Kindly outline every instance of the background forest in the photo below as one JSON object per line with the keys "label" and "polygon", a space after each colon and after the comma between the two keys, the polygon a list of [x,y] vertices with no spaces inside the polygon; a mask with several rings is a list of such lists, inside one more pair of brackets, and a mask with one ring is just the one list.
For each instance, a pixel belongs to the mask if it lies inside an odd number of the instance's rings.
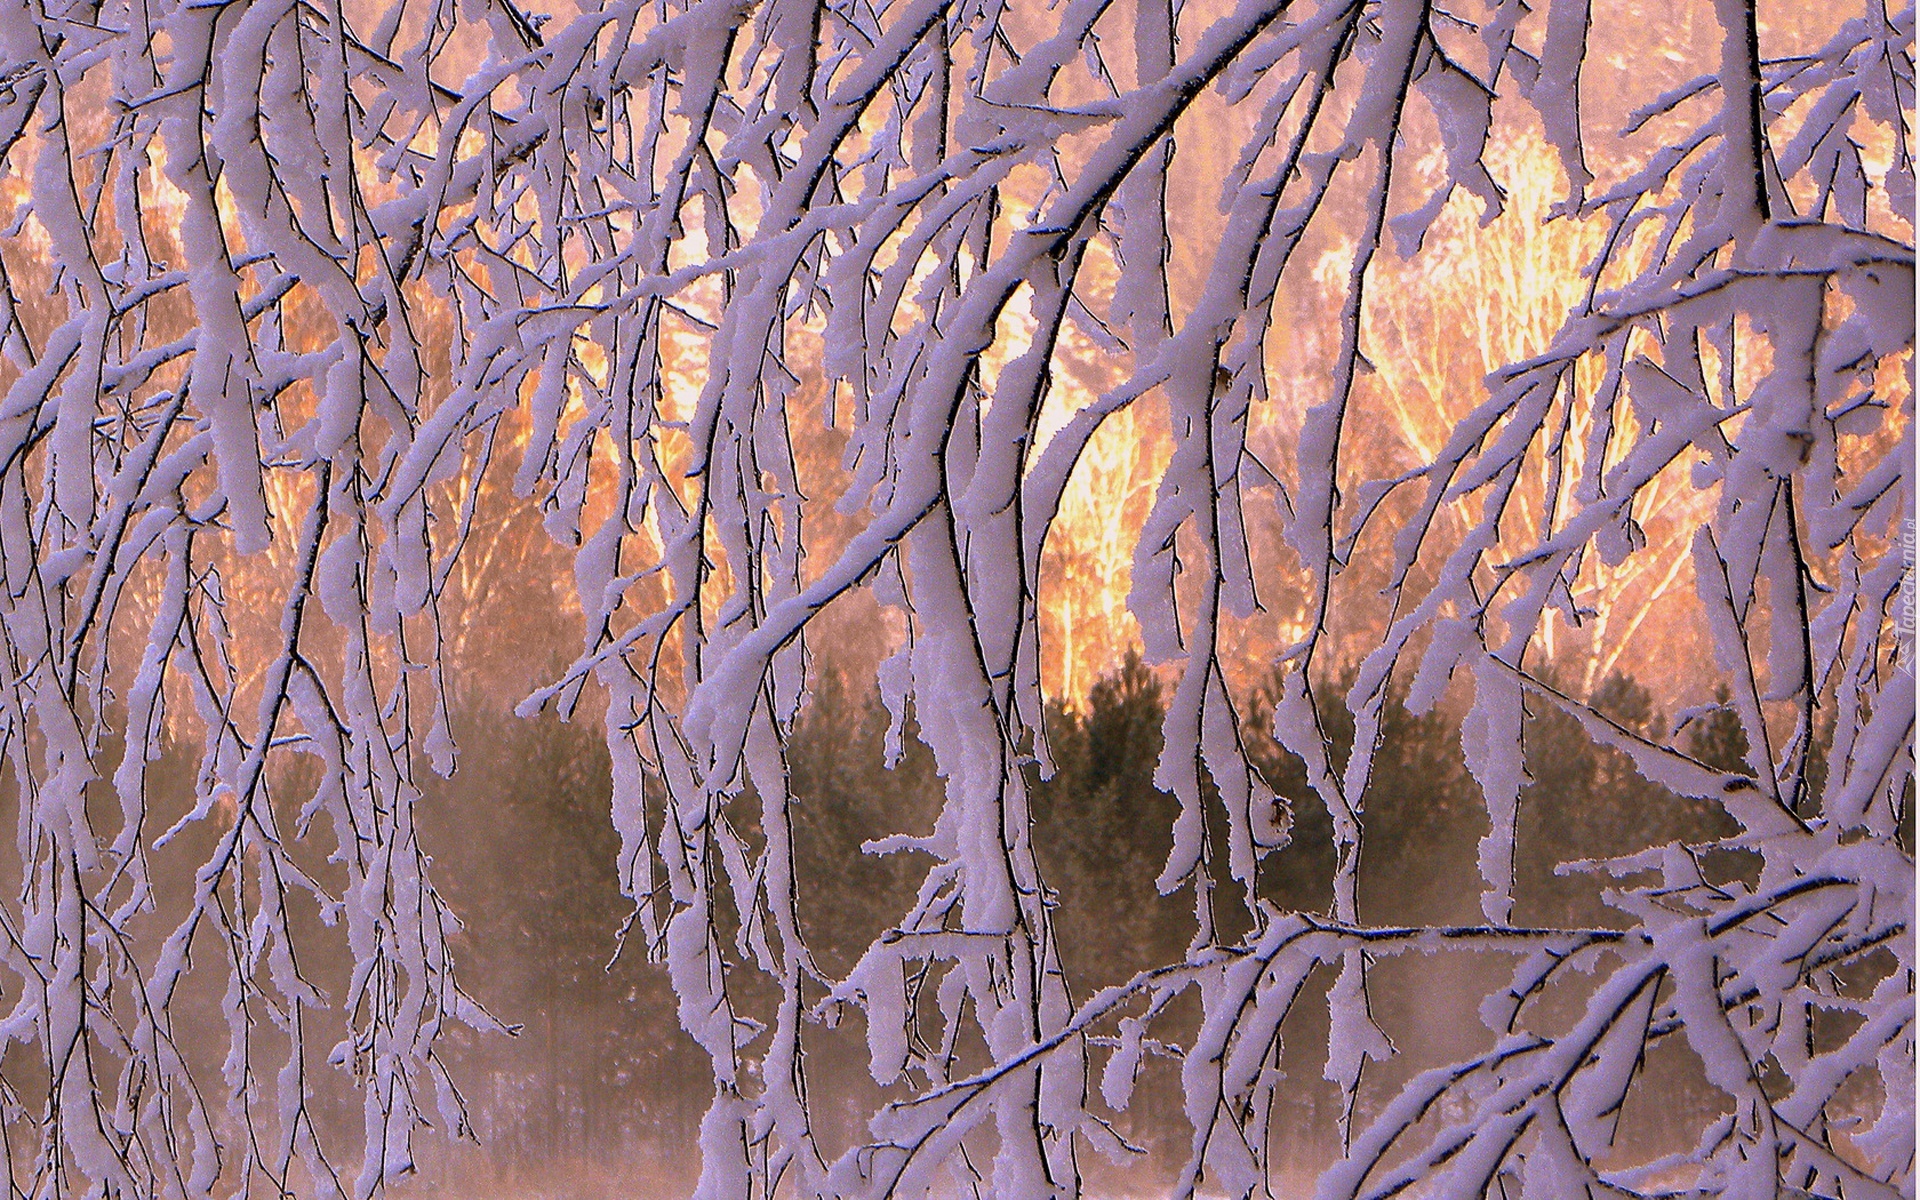
{"label": "background forest", "polygon": [[[437,789],[422,817],[473,945],[492,947],[475,991],[521,1031],[514,1042],[460,1039],[455,1060],[471,1078],[481,1147],[438,1155],[417,1186],[429,1193],[582,1198],[641,1188],[651,1194],[691,1189],[698,1169],[683,1151],[696,1138],[708,1095],[696,1050],[673,1034],[673,994],[632,946],[613,951],[627,911],[617,886],[604,748],[590,725],[505,719],[481,706],[462,715],[476,782]],[[1167,857],[1177,801],[1152,785],[1166,705],[1161,682],[1132,655],[1074,706],[1056,702],[1048,714],[1058,773],[1034,781],[1043,877],[1055,892],[1070,976],[1089,993],[1181,955],[1192,933],[1190,905],[1151,886]],[[873,691],[860,692],[831,663],[792,745],[797,865],[810,897],[807,943],[830,971],[846,971],[913,896],[921,871],[910,855],[863,855],[862,844],[897,829],[930,826],[943,793],[931,756],[910,724],[899,763],[886,766],[887,713]],[[1516,887],[1516,924],[1619,925],[1593,875],[1555,872],[1561,862],[1625,855],[1672,842],[1702,846],[1729,832],[1724,812],[1647,782],[1622,754],[1594,746],[1567,716],[1548,710],[1531,719]],[[1413,715],[1393,704],[1369,804],[1366,904],[1385,923],[1470,925],[1477,913],[1475,850],[1487,827],[1483,801],[1461,758],[1456,714]],[[1476,1003],[1476,983],[1427,971],[1377,979],[1373,1006],[1405,1058],[1375,1079],[1362,1104],[1380,1104],[1413,1072],[1457,1048],[1436,1014]],[[1295,1030],[1302,1044],[1279,1137],[1289,1176],[1301,1189],[1335,1151],[1328,1134],[1339,1097],[1311,1051],[1326,1038],[1324,1020]],[[1151,1195],[1166,1188],[1186,1134],[1176,1073],[1165,1062],[1144,1079],[1122,1125],[1129,1139],[1152,1153],[1148,1168],[1114,1174],[1115,1195]],[[1670,1109],[1711,1107],[1715,1092],[1678,1045],[1655,1043],[1648,1060],[1657,1081],[1620,1119],[1623,1139],[1636,1147],[1678,1148]],[[1333,855],[1325,815],[1303,810],[1293,844],[1265,864],[1261,894],[1283,908],[1325,912],[1332,900]],[[824,1051],[814,1078],[838,1137],[855,1138],[873,1093],[857,1029],[841,1052]],[[1725,701],[1694,711],[1682,736],[1691,754],[1725,771],[1744,770],[1745,735]],[[1631,676],[1613,673],[1602,682],[1595,707],[1634,730],[1658,735],[1669,719]],[[1247,713],[1249,744],[1268,744],[1260,766],[1283,795],[1305,791],[1303,763],[1257,735],[1272,716],[1257,700]],[[1325,714],[1339,759],[1351,747],[1351,716],[1331,705]],[[1729,878],[1753,874],[1756,863],[1723,853],[1710,869]],[[1912,852],[1912,806],[1900,838]]]}

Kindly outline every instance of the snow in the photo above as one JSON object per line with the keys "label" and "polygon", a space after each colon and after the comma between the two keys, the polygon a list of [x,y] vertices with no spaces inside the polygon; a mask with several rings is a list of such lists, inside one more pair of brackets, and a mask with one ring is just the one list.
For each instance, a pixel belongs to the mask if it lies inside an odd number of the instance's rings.
{"label": "snow", "polygon": [[[417,1168],[421,1131],[472,1132],[437,1042],[449,1024],[502,1028],[455,980],[456,928],[419,829],[424,769],[463,783],[455,732],[461,575],[492,550],[483,484],[538,507],[584,623],[577,659],[521,707],[604,699],[620,882],[713,1077],[698,1196],[919,1194],[954,1182],[1021,1199],[1086,1192],[1085,1152],[1127,1155],[1111,1127],[1151,1058],[1176,1057],[1191,1140],[1175,1193],[1253,1195],[1274,1185],[1280,1051],[1313,978],[1330,982],[1319,1076],[1339,1094],[1342,1155],[1316,1195],[1550,1196],[1687,1182],[1704,1195],[1900,1195],[1913,1191],[1912,855],[1899,836],[1914,776],[1912,656],[1898,629],[1913,490],[1912,10],[1872,5],[1788,57],[1740,0],[1700,3],[1719,56],[1627,96],[1631,165],[1615,169],[1586,95],[1627,18],[1584,0],[1492,0],[1455,15],[1412,0],[1066,3],[620,0],[540,17],[496,0],[436,9],[112,0],[85,13],[17,4],[0,24],[0,193],[9,207],[0,410],[0,730],[21,886],[0,901],[0,1048],[48,1102],[0,1104],[0,1128],[34,1195],[265,1195],[298,1173],[317,1195],[371,1197]],[[1133,408],[1165,418],[1172,448],[1133,539],[1127,605],[1169,696],[1155,781],[1179,806],[1157,888],[1194,911],[1188,952],[1089,996],[1067,972],[1028,771],[1048,770],[1044,622],[1064,500],[1105,421]],[[1382,244],[1417,262],[1458,188],[1491,220],[1519,218],[1490,148],[1535,121],[1561,167],[1550,213],[1604,233],[1556,335],[1485,380],[1485,393],[1421,461],[1378,468],[1356,452],[1384,418],[1368,355]],[[826,618],[865,590],[889,620],[869,651],[897,765],[912,721],[942,780],[933,828],[885,830],[862,847],[924,868],[912,905],[834,979],[804,945],[809,883],[796,868],[787,740],[814,700]],[[1729,816],[1735,835],[1562,868],[1606,877],[1618,928],[1537,928],[1514,890],[1530,719],[1553,709],[1660,787]],[[1548,669],[1553,641],[1609,600],[1587,581],[1649,561],[1661,537],[1684,550],[1701,638],[1748,750],[1736,770],[1694,759],[1683,734],[1626,729]],[[1392,698],[1456,719],[1485,805],[1479,923],[1387,927],[1361,904],[1368,802]],[[1399,1050],[1369,999],[1376,963],[1406,952],[1513,967],[1487,986],[1487,1040],[1380,1083]],[[1687,1044],[1726,1107],[1661,1160],[1609,1149],[1651,1043]],[[826,1011],[857,1010],[879,1099],[852,1147],[818,1133],[807,1058]],[[1326,808],[1335,853],[1328,911],[1287,913],[1260,894],[1261,871],[1300,834],[1304,804]],[[1251,729],[1240,638],[1282,598],[1307,617],[1280,655],[1272,729]],[[821,512],[799,426],[813,413],[848,437],[838,513]],[[1386,612],[1344,687],[1339,639],[1362,566]],[[360,1092],[360,1144],[320,1131],[309,1109],[324,1088]],[[1303,761],[1309,795],[1280,795],[1255,762],[1267,736]],[[1337,346],[1292,339],[1296,289],[1320,288]],[[160,802],[155,761],[197,740],[192,794]],[[1175,219],[1193,187],[1223,218],[1205,240]],[[1431,192],[1408,194],[1426,116],[1438,141]],[[1204,137],[1230,137],[1221,178],[1189,179]],[[1716,851],[1757,855],[1752,876],[1709,878]],[[1277,571],[1253,547],[1272,526],[1298,563]],[[1663,532],[1654,498],[1677,486],[1695,502]],[[1324,722],[1343,704],[1356,734],[1339,762]],[[1091,344],[1107,372],[1094,390],[1070,369]],[[1817,1010],[1847,1014],[1845,1036],[1814,1037]],[[1314,359],[1278,388],[1277,355]]]}

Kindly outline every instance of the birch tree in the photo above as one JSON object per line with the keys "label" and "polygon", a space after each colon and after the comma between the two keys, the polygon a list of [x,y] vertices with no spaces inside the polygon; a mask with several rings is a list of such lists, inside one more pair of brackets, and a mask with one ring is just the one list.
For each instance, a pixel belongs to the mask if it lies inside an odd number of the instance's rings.
{"label": "birch tree", "polygon": [[[454,772],[446,597],[491,551],[476,480],[506,480],[570,554],[584,637],[575,662],[522,706],[604,714],[630,951],[659,959],[712,1073],[699,1196],[1080,1195],[1094,1154],[1128,1158],[1121,1122],[1143,1061],[1177,1059],[1191,1141],[1174,1194],[1268,1195],[1281,1041],[1329,978],[1323,1072],[1345,1099],[1320,1197],[1913,1195],[1913,676],[1898,641],[1902,524],[1913,516],[1913,10],[1869,0],[1816,46],[1782,48],[1751,2],[1696,5],[1714,48],[1615,127],[1592,115],[1595,76],[1630,91],[1656,73],[1607,63],[1666,10],[1522,0],[1060,0],[611,0],[539,14],[504,0],[9,0],[0,12],[0,154],[5,162],[0,450],[4,790],[17,827],[0,922],[0,1127],[16,1195],[374,1195],[411,1169],[419,1131],[465,1132],[462,1096],[435,1050],[447,1023],[499,1024],[461,987],[416,810],[423,771]],[[1171,445],[1133,544],[1128,605],[1170,694],[1156,783],[1180,804],[1158,888],[1192,904],[1186,954],[1090,995],[1065,974],[1033,845],[1029,769],[1045,773],[1041,563],[1077,464],[1104,421],[1154,411]],[[1577,297],[1528,355],[1462,388],[1464,413],[1411,469],[1370,479],[1356,448],[1392,412],[1366,387],[1370,290],[1450,203],[1507,204],[1495,142],[1536,126],[1558,162],[1550,218],[1596,230]],[[875,678],[900,737],[911,713],[945,780],[938,821],[867,845],[925,865],[916,899],[843,975],[822,970],[802,939],[786,743],[809,699],[810,633],[858,591],[878,599],[896,639]],[[1750,748],[1736,772],[1614,723],[1540,670],[1547,629],[1584,627],[1610,602],[1596,580],[1647,553],[1648,497],[1687,492],[1693,614]],[[1738,834],[1562,868],[1605,874],[1619,922],[1587,929],[1529,925],[1511,893],[1525,713],[1555,708],[1670,791],[1723,806]],[[1482,922],[1444,928],[1378,924],[1358,904],[1371,764],[1394,681],[1418,711],[1460,696],[1463,752],[1485,795]],[[1367,1072],[1394,1052],[1367,1005],[1372,964],[1403,954],[1459,956],[1495,976],[1482,1050],[1381,1095]],[[1237,633],[1278,594],[1309,616],[1286,648],[1272,737],[1308,764],[1308,793],[1280,797],[1251,763],[1230,666]],[[1725,1103],[1689,1120],[1690,1150],[1652,1160],[1612,1137],[1650,1047],[1684,1043]],[[834,1021],[862,1027],[883,1101],[854,1145],[831,1144],[812,1122],[807,1048]],[[1259,873],[1305,804],[1328,810],[1338,868],[1329,911],[1290,912],[1259,900]],[[1386,613],[1348,690],[1354,751],[1338,762],[1319,724],[1353,568],[1371,554]],[[1309,382],[1281,462],[1248,444],[1290,370]],[[1065,338],[1089,340],[1121,366],[1106,392],[1064,387],[1057,360]],[[1332,281],[1334,321],[1310,362],[1289,328],[1316,271]],[[168,807],[148,768],[169,741],[199,746],[191,803]],[[845,430],[844,472],[825,481],[794,454],[796,420]],[[328,1134],[315,1097],[357,1088],[362,1135]],[[1249,524],[1277,520],[1293,564],[1255,571]],[[1196,178],[1181,147],[1225,138],[1227,171]],[[218,1025],[221,1061],[197,1062],[183,1030]],[[823,495],[853,531],[820,548]],[[1828,717],[1830,771],[1807,769]]]}

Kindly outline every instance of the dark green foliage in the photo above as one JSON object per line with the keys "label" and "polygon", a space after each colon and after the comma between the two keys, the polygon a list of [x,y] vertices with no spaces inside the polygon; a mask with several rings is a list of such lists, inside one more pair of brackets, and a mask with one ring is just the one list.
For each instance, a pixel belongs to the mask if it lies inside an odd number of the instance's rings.
{"label": "dark green foliage", "polygon": [[790,790],[795,799],[790,818],[794,836],[796,884],[804,900],[801,909],[802,933],[815,960],[829,975],[843,975],[872,941],[909,909],[929,860],[911,852],[877,855],[862,852],[862,843],[897,832],[928,833],[939,808],[943,784],[935,774],[933,758],[909,716],[900,738],[901,760],[888,770],[885,751],[889,716],[876,694],[850,695],[838,671],[823,669],[813,697],[789,739]]}
{"label": "dark green foliage", "polygon": [[[1106,929],[1104,948],[1087,952],[1098,982],[1109,982],[1123,964],[1168,961],[1191,934],[1190,895],[1174,906],[1145,886],[1164,865],[1176,805],[1152,786],[1164,706],[1158,684],[1144,666],[1132,659],[1091,691],[1084,714],[1056,708],[1050,738],[1060,772],[1035,790],[1035,830],[1049,884],[1061,891],[1063,929],[1081,934]],[[1606,916],[1596,876],[1555,873],[1562,862],[1630,854],[1674,839],[1698,844],[1734,831],[1722,812],[1699,801],[1683,799],[1642,777],[1623,753],[1595,745],[1570,716],[1535,702],[1526,731],[1529,786],[1523,791],[1515,868],[1517,919],[1531,923],[1592,922]],[[1375,921],[1479,921],[1477,846],[1488,829],[1484,801],[1461,757],[1457,721],[1442,709],[1413,714],[1396,697],[1388,702],[1363,804],[1362,909]],[[1275,688],[1257,689],[1241,734],[1254,763],[1294,808],[1293,840],[1261,863],[1260,896],[1286,909],[1327,912],[1334,864],[1330,818],[1320,797],[1307,786],[1304,766],[1270,735]],[[1658,740],[1665,730],[1648,692],[1629,677],[1614,674],[1592,696],[1594,707],[1630,730]],[[1736,716],[1719,708],[1691,729],[1688,752],[1721,769],[1742,769],[1746,745]],[[1353,725],[1342,687],[1321,689],[1321,719],[1335,771],[1343,769],[1352,751]],[[1224,814],[1214,811],[1209,826],[1220,831]],[[1093,910],[1076,916],[1075,899]]]}
{"label": "dark green foliage", "polygon": [[[1363,832],[1361,906],[1374,920],[1466,919],[1460,904],[1472,872],[1473,846],[1486,827],[1484,811],[1476,786],[1462,764],[1456,727],[1440,711],[1414,715],[1396,697],[1386,706],[1368,788],[1361,799]],[[1256,691],[1241,734],[1252,760],[1275,789],[1293,801],[1294,827],[1291,843],[1263,863],[1261,895],[1284,908],[1324,913],[1331,910],[1334,863],[1331,819],[1324,800],[1308,786],[1304,763],[1281,747],[1272,734],[1273,708],[1278,692],[1277,674]],[[1350,678],[1317,694],[1320,724],[1328,739],[1330,762],[1336,772],[1343,772],[1353,751],[1354,721],[1344,702]],[[1464,896],[1468,908],[1478,909],[1471,895]]]}
{"label": "dark green foliage", "polygon": [[1718,770],[1750,774],[1752,769],[1746,760],[1749,748],[1744,728],[1732,705],[1729,689],[1723,684],[1716,689],[1714,707],[1688,724],[1685,730],[1686,750],[1692,757]]}
{"label": "dark green foliage", "polygon": [[[671,1179],[689,1164],[673,1162],[671,1146],[695,1135],[711,1089],[704,1056],[680,1033],[665,973],[647,965],[638,927],[616,961],[616,937],[632,905],[620,895],[615,870],[620,844],[610,820],[610,772],[603,731],[597,722],[563,723],[547,714],[528,722],[506,714],[469,713],[463,728],[460,775],[432,789],[422,819],[422,840],[440,868],[436,876],[465,926],[461,962],[472,964],[463,981],[483,1004],[520,1032],[512,1041],[449,1029],[455,1076],[465,1089],[493,1177],[488,1186],[537,1186],[543,1196],[599,1195],[610,1182]],[[614,1176],[600,1175],[598,1163],[618,1165]]]}
{"label": "dark green foliage", "polygon": [[[455,1035],[456,1076],[466,1082],[497,1179],[565,1176],[589,1189],[617,1181],[586,1164],[621,1163],[622,1178],[665,1180],[677,1171],[675,1147],[691,1144],[711,1087],[704,1060],[679,1029],[668,983],[635,942],[607,969],[631,903],[619,894],[614,871],[619,842],[609,821],[606,753],[598,725],[468,715],[460,779],[434,791],[421,833],[468,933],[469,987],[505,1020],[525,1024],[514,1042]],[[1167,698],[1155,673],[1131,656],[1075,709],[1054,705],[1047,725],[1053,774],[1028,773],[1032,836],[1056,923],[1056,941],[1076,997],[1182,957],[1195,929],[1191,887],[1163,897],[1155,886],[1169,851],[1177,803],[1153,785]],[[867,854],[862,844],[889,834],[931,831],[945,787],[909,714],[895,765],[886,765],[888,714],[872,691],[855,694],[829,666],[789,740],[792,827],[802,930],[819,969],[837,979],[911,906],[930,860],[918,853]],[[1604,875],[1555,873],[1564,860],[1627,854],[1674,839],[1697,843],[1732,832],[1724,814],[1647,782],[1621,753],[1596,747],[1571,718],[1535,702],[1526,729],[1529,782],[1522,797],[1515,869],[1516,920],[1525,924],[1618,922],[1601,900]],[[1371,922],[1480,921],[1477,844],[1488,828],[1483,798],[1462,762],[1456,713],[1411,713],[1390,699],[1364,800],[1361,908]],[[1334,861],[1326,804],[1307,787],[1303,765],[1272,738],[1272,686],[1249,703],[1241,736],[1256,767],[1294,807],[1292,842],[1260,861],[1259,897],[1286,910],[1328,912]],[[879,1094],[866,1075],[859,1019],[810,1034],[809,1082],[828,1140],[852,1144]],[[1287,1069],[1298,1081],[1293,1127],[1318,1129],[1325,1011],[1310,1001],[1290,1032]],[[1152,1065],[1127,1116],[1133,1138],[1165,1151],[1185,1135],[1173,1065]],[[1740,722],[1723,706],[1694,719],[1681,738],[1683,749],[1720,770],[1746,770]],[[1664,725],[1644,687],[1616,674],[1595,690],[1593,705],[1628,729],[1659,739]],[[1336,771],[1349,761],[1354,733],[1343,686],[1321,689],[1321,720]],[[1220,937],[1236,937],[1250,923],[1218,849],[1209,860]],[[1422,1020],[1413,985],[1386,972],[1376,998],[1382,1021],[1404,1031]],[[760,800],[750,790],[728,803],[728,820],[752,846],[761,841]],[[1208,828],[1218,848],[1226,814],[1209,794]]]}
{"label": "dark green foliage", "polygon": [[[1672,841],[1696,844],[1732,834],[1737,829],[1723,811],[1700,800],[1680,797],[1641,776],[1624,753],[1594,744],[1576,721],[1556,707],[1536,703],[1526,731],[1529,786],[1523,791],[1516,842],[1515,883],[1518,920],[1540,924],[1624,923],[1601,902],[1600,891],[1608,877],[1588,872],[1555,873],[1564,861],[1622,856]],[[1648,692],[1631,678],[1615,672],[1603,681],[1591,698],[1592,707],[1630,731],[1656,741],[1665,731]],[[1686,743],[1689,753],[1722,770],[1744,770],[1745,741],[1737,718],[1722,708]]]}
{"label": "dark green foliage", "polygon": [[1034,845],[1047,885],[1057,893],[1056,936],[1070,980],[1082,993],[1126,979],[1141,969],[1180,959],[1193,930],[1191,892],[1161,897],[1155,882],[1167,862],[1177,804],[1151,782],[1161,749],[1164,706],[1159,682],[1134,655],[1117,672],[1094,685],[1083,714],[1055,704],[1049,712],[1049,746],[1056,768],[1050,779],[1030,775]]}
{"label": "dark green foliage", "polygon": [[[1060,894],[1061,940],[1087,961],[1067,964],[1075,982],[1094,988],[1178,955],[1193,930],[1190,892],[1164,899],[1151,884],[1165,863],[1176,804],[1152,786],[1165,704],[1157,680],[1136,658],[1093,688],[1083,711],[1054,708],[1049,733],[1057,774],[1034,785],[1034,836],[1048,884]],[[1523,793],[1515,864],[1517,919],[1530,923],[1591,922],[1607,918],[1596,875],[1555,872],[1562,862],[1630,854],[1674,839],[1698,843],[1733,832],[1723,813],[1646,781],[1623,753],[1594,745],[1571,717],[1536,702],[1526,729],[1529,784]],[[1442,709],[1414,715],[1396,698],[1386,706],[1363,811],[1362,909],[1375,921],[1479,921],[1478,842],[1488,831],[1483,796],[1462,762],[1457,722]],[[1292,841],[1262,861],[1259,894],[1283,909],[1329,911],[1334,860],[1327,806],[1307,785],[1304,765],[1271,737],[1274,688],[1257,690],[1242,730],[1253,763],[1295,809]],[[1618,673],[1605,680],[1591,697],[1596,708],[1628,729],[1657,740],[1664,730],[1648,691]],[[1693,728],[1687,748],[1710,765],[1739,770],[1746,748],[1737,717],[1718,709]],[[1321,690],[1321,720],[1335,770],[1343,769],[1352,751],[1353,726],[1342,687]],[[1217,837],[1225,816],[1215,808],[1208,817]],[[1224,873],[1216,853],[1212,872],[1222,884]]]}

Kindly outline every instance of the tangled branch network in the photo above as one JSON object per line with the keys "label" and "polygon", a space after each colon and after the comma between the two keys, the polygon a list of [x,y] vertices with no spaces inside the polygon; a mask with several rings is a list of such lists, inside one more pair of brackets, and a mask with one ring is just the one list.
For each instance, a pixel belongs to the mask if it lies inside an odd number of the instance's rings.
{"label": "tangled branch network", "polygon": [[[591,0],[548,17],[497,0],[7,0],[0,8],[0,386],[0,746],[15,835],[0,912],[0,1109],[10,1196],[376,1195],[413,1166],[419,1129],[466,1130],[462,1098],[435,1045],[448,1022],[497,1027],[455,980],[450,912],[416,830],[424,770],[451,773],[449,589],[487,537],[482,485],[505,477],[573,552],[584,639],[576,661],[524,706],[603,709],[631,928],[670,973],[681,1025],[712,1062],[700,1196],[1079,1196],[1094,1156],[1133,1154],[1116,1122],[1147,1059],[1175,1055],[1192,1140],[1174,1194],[1269,1195],[1282,1035],[1323,998],[1340,1149],[1318,1197],[1913,1196],[1913,679],[1899,643],[1902,524],[1913,516],[1913,12],[1870,0],[1816,44],[1778,56],[1753,3],[1717,0],[1700,14],[1703,72],[1604,127],[1589,93],[1614,41],[1688,7],[1422,0]],[[1156,783],[1180,804],[1159,889],[1194,902],[1187,954],[1092,995],[1075,994],[1030,833],[1032,772],[1046,772],[1042,564],[1076,465],[1103,423],[1134,406],[1160,414],[1172,444],[1133,553],[1129,607],[1172,692]],[[1432,455],[1385,473],[1357,454],[1378,415],[1363,320],[1388,258],[1411,259],[1459,190],[1495,219],[1510,200],[1493,148],[1525,126],[1558,158],[1553,218],[1597,230],[1576,299],[1538,354],[1491,374]],[[899,733],[912,717],[945,778],[938,822],[870,845],[925,856],[918,897],[840,978],[808,954],[786,756],[823,614],[869,592],[899,637],[876,677]],[[1692,497],[1689,607],[1748,747],[1737,771],[1611,720],[1545,670],[1540,639],[1593,617],[1593,571],[1648,552],[1646,495],[1677,477]],[[1613,923],[1558,929],[1515,920],[1512,876],[1528,714],[1561,709],[1650,780],[1730,817],[1725,838],[1568,867],[1608,876]],[[1359,900],[1367,790],[1390,691],[1420,710],[1459,697],[1463,754],[1486,798],[1481,924],[1425,927],[1370,922]],[[1368,972],[1401,954],[1460,956],[1496,972],[1480,1050],[1381,1092],[1366,1073],[1393,1052],[1368,1007]],[[1654,1047],[1685,1044],[1718,1097],[1679,1152],[1646,1157],[1613,1136]],[[862,1021],[882,1101],[852,1145],[829,1144],[807,1086],[807,1047],[832,1019]],[[1275,590],[1303,596],[1271,730],[1249,730],[1229,648]],[[1258,888],[1300,805],[1326,807],[1337,865],[1328,911],[1284,911]],[[1345,578],[1371,545],[1385,556],[1384,618],[1351,672],[1332,647]],[[831,545],[794,445],[800,422],[831,422],[846,438]],[[1225,143],[1216,237],[1178,229],[1181,154]],[[1308,381],[1273,466],[1249,442],[1290,370]],[[1277,797],[1247,752],[1257,734],[1306,762],[1308,794]],[[1288,340],[1294,296],[1318,278],[1336,313],[1323,344]],[[1067,389],[1057,364],[1072,337],[1118,364],[1110,387]],[[173,743],[198,747],[191,802],[163,803],[152,764]],[[364,1136],[327,1132],[316,1095],[358,1087]],[[1257,571],[1248,528],[1277,520],[1290,565]],[[1338,762],[1320,718],[1330,701],[1352,713],[1353,752]]]}

